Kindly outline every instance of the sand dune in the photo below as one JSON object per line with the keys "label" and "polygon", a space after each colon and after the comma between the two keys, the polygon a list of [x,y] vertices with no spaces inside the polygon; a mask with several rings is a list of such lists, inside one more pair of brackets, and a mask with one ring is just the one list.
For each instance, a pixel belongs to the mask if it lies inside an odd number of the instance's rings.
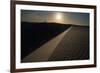
{"label": "sand dune", "polygon": [[[70,25],[70,28],[68,24],[68,26],[63,25],[65,26],[62,25],[59,27],[58,26],[59,24],[55,23],[55,25],[51,27],[50,30],[51,32],[51,28],[54,28],[54,30],[56,26],[56,30],[52,32],[54,32],[58,30],[58,28],[59,28],[60,32],[55,32],[59,34],[56,35],[52,37],[54,38],[52,38],[41,45],[34,50],[34,47],[33,48],[30,53],[26,54],[28,55],[26,56],[22,59],[22,62],[35,62],[50,61],[57,61],[72,60],[82,60],[89,59],[89,27],[85,26],[82,26]],[[26,50],[27,53],[27,49],[29,49],[28,47]],[[50,25],[48,26],[50,27]],[[34,42],[33,45],[34,46]],[[21,50],[23,51],[23,49]],[[23,54],[25,53],[21,53]],[[57,27],[56,25],[57,24]],[[68,28],[65,28],[66,27]],[[65,29],[62,29],[63,28]],[[25,49],[24,50],[25,52]]]}

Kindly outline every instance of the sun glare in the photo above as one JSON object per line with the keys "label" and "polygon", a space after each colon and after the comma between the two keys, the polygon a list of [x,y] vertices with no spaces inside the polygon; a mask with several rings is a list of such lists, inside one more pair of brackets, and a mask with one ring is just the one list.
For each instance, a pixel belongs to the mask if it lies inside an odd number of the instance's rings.
{"label": "sun glare", "polygon": [[57,13],[56,16],[57,21],[58,20],[62,19],[62,17],[61,13]]}
{"label": "sun glare", "polygon": [[55,19],[57,23],[62,23],[63,19],[63,17],[62,13],[56,13],[55,15]]}

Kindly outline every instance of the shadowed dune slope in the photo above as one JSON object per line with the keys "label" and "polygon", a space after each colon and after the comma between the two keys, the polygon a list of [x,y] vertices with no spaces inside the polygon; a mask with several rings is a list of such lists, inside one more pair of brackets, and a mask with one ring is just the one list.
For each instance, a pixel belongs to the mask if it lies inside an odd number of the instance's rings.
{"label": "shadowed dune slope", "polygon": [[71,26],[72,25],[67,25],[56,23],[33,23],[25,22],[21,22],[21,59],[22,59],[32,52],[34,51],[42,45],[44,44],[59,34],[63,32]]}

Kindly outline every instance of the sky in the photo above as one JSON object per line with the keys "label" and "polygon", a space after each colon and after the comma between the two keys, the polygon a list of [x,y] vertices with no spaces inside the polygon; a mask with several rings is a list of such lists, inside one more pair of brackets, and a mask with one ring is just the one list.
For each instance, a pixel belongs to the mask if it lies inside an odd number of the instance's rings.
{"label": "sky", "polygon": [[89,13],[81,13],[77,12],[79,13],[73,12],[64,12],[50,11],[44,11],[30,10],[21,10],[21,21],[24,22],[53,22],[57,23],[70,24],[80,25],[89,26]]}

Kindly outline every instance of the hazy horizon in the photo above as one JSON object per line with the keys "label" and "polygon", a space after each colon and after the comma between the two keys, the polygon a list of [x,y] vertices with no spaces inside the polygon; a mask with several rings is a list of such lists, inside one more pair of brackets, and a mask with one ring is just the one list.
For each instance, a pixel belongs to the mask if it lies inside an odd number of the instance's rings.
{"label": "hazy horizon", "polygon": [[73,24],[80,25],[89,26],[89,13],[81,13],[77,12],[79,13],[73,12],[64,12],[50,11],[44,11],[30,10],[21,10],[21,21],[24,22],[53,22],[58,23],[69,24]]}

